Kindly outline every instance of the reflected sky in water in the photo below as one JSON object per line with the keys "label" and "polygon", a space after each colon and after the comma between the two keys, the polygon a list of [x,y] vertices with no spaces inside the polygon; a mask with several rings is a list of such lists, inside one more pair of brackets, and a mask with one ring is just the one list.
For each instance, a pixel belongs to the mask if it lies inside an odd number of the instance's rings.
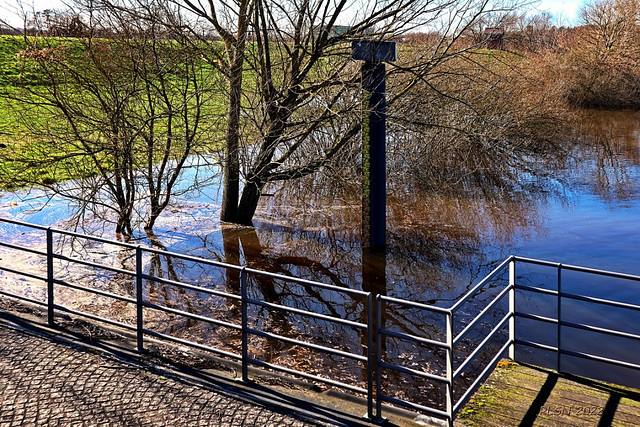
{"label": "reflected sky in water", "polygon": [[538,206],[542,227],[538,235],[518,242],[512,249],[514,254],[640,275],[638,225],[640,221],[640,114],[631,112],[591,112],[584,119],[577,133],[581,143],[575,150],[565,169],[558,172],[562,182],[558,185],[563,197],[551,198],[544,204]]}

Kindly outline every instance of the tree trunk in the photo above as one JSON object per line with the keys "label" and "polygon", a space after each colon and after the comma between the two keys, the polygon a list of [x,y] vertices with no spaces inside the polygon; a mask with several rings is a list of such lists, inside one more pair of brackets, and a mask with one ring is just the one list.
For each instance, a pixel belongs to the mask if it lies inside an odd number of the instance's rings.
{"label": "tree trunk", "polygon": [[230,59],[231,65],[229,77],[229,96],[228,117],[225,141],[225,155],[223,171],[223,192],[220,219],[224,221],[237,223],[239,190],[239,174],[240,170],[239,157],[240,123],[242,87],[247,33],[250,12],[250,2],[242,1],[238,13],[238,27],[236,39],[232,44],[232,50],[227,43],[227,50],[233,52]]}
{"label": "tree trunk", "polygon": [[156,221],[160,215],[162,211],[153,211],[152,209],[152,213],[149,216],[144,226],[144,231],[148,234],[154,234],[153,230]]}
{"label": "tree trunk", "polygon": [[116,228],[115,230],[116,234],[122,235],[129,238],[132,234],[132,228],[130,214],[124,213],[119,216],[116,224]]}
{"label": "tree trunk", "polygon": [[238,209],[236,221],[233,222],[243,225],[253,225],[252,220],[256,210],[258,202],[259,202],[262,190],[265,184],[261,182],[247,182],[243,190],[242,195]]}
{"label": "tree trunk", "polygon": [[223,171],[223,190],[220,219],[229,222],[236,222],[238,209],[239,189],[239,137],[238,133],[240,112],[240,103],[241,77],[238,77],[239,83],[232,82],[230,90],[228,114],[228,119],[225,146],[225,155]]}

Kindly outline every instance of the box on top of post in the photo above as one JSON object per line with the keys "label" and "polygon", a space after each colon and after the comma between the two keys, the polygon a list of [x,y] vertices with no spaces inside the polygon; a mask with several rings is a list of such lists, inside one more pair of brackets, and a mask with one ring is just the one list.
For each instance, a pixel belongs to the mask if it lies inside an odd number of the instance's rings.
{"label": "box on top of post", "polygon": [[361,60],[368,62],[387,62],[396,61],[397,57],[396,50],[396,43],[388,41],[354,41],[352,44],[352,59]]}

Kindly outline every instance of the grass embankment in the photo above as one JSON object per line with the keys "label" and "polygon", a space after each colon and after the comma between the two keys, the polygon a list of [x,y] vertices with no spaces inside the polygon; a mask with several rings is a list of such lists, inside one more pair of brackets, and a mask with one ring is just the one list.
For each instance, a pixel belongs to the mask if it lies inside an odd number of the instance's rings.
{"label": "grass embankment", "polygon": [[24,49],[24,40],[18,37],[12,36],[0,36],[0,139],[0,143],[7,145],[16,139],[15,137],[20,131],[19,121],[6,96],[14,92],[14,82],[20,78],[22,71],[18,59],[19,52]]}
{"label": "grass embankment", "polygon": [[10,98],[16,93],[16,83],[20,81],[34,83],[39,80],[37,74],[25,68],[20,58],[20,54],[26,46],[24,38],[16,36],[0,36],[0,151],[0,178],[0,189],[9,189],[13,188],[15,180],[13,179],[18,169],[17,165],[4,157],[12,157],[8,152],[23,147],[27,151],[29,146],[26,128],[22,122],[20,113],[15,104]]}
{"label": "grass embankment", "polygon": [[[25,91],[19,91],[19,87],[27,87],[36,90],[46,84],[46,78],[33,61],[25,60],[22,56],[29,42],[34,42],[33,37],[27,40],[22,36],[0,36],[0,151],[0,189],[12,189],[19,185],[18,182],[39,182],[45,184],[74,178],[62,172],[63,169],[40,168],[39,154],[42,141],[35,139],[29,128],[47,125],[48,114],[44,114],[44,107],[17,101],[17,96],[28,102]],[[53,38],[47,40],[47,43],[67,47],[69,51],[79,52],[82,46],[74,39]],[[57,146],[60,155],[64,152],[64,147]],[[28,155],[32,160],[24,159]]]}
{"label": "grass embankment", "polygon": [[4,189],[65,181],[74,178],[91,176],[118,168],[130,170],[148,166],[149,162],[161,162],[169,158],[215,150],[223,128],[225,105],[224,92],[220,90],[219,76],[192,48],[169,41],[145,40],[140,41],[92,39],[90,45],[83,39],[49,37],[42,39],[2,36],[0,40],[0,135],[0,187]]}

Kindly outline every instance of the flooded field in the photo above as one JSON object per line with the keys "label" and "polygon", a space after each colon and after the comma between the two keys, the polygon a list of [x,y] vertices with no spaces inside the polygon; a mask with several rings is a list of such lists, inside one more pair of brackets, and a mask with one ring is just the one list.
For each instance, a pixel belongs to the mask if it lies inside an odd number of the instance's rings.
{"label": "flooded field", "polygon": [[[526,179],[506,190],[476,188],[439,194],[393,185],[388,194],[388,247],[385,254],[368,254],[360,248],[360,208],[357,189],[335,191],[315,188],[313,182],[303,182],[274,190],[272,196],[263,198],[253,228],[222,225],[218,220],[220,192],[216,186],[181,196],[156,226],[157,242],[166,250],[349,288],[448,307],[510,254],[640,275],[640,238],[637,231],[640,218],[640,113],[589,112],[568,134],[569,154],[550,166],[545,174]],[[264,278],[252,279],[251,296],[260,300],[339,316],[361,322],[362,302]],[[302,321],[270,310],[255,308],[255,324],[280,334],[321,343],[339,342],[356,353],[365,343],[359,331],[348,327],[331,329],[321,321]],[[237,294],[238,277],[227,271],[204,267],[163,256],[149,256],[145,261],[147,275],[195,284]],[[64,200],[48,199],[36,191],[29,194],[4,194],[0,199],[0,216],[65,229],[69,210]],[[236,319],[238,308],[236,303],[176,290],[150,280],[145,292],[150,300],[184,311],[202,313],[229,321]],[[258,338],[251,346],[253,356],[269,362],[288,359],[304,360],[308,370],[322,372],[340,371],[343,375],[363,378],[357,363],[349,366],[331,357],[315,359],[293,346]],[[238,348],[239,338],[236,332],[161,315],[148,320],[169,333],[204,341],[214,341]],[[89,244],[80,240],[59,242],[71,256],[130,268],[133,254],[105,244]],[[384,346],[387,359],[411,358],[410,365],[431,372],[442,372],[441,350],[410,348],[391,339]],[[415,312],[385,312],[385,328],[434,336],[441,334],[437,320]],[[114,275],[97,276],[62,265],[57,266],[70,281],[94,283],[103,290],[130,295],[133,291],[131,279]],[[70,290],[66,301],[80,308],[115,313],[120,321],[131,321],[136,311],[124,304],[113,304]],[[0,225],[1,239],[42,248],[42,235],[12,226]],[[0,275],[0,284],[34,298],[44,298],[44,285]],[[42,259],[27,257],[1,248],[0,262],[27,268],[42,268]],[[634,285],[609,284],[598,291],[627,301]],[[87,222],[86,232],[112,238],[114,233],[108,225]],[[639,324],[631,315],[619,314],[616,320]],[[134,243],[150,246],[145,235]]]}

